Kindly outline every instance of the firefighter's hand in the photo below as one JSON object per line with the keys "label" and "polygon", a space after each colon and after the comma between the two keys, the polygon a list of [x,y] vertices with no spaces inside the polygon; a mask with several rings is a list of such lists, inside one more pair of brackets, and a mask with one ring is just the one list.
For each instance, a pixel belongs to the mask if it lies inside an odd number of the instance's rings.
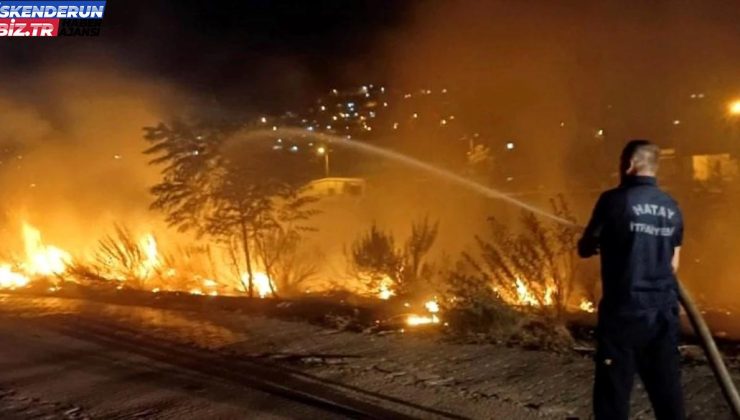
{"label": "firefighter's hand", "polygon": [[584,237],[579,240],[578,245],[578,253],[581,258],[588,258],[599,254],[599,244],[597,239]]}

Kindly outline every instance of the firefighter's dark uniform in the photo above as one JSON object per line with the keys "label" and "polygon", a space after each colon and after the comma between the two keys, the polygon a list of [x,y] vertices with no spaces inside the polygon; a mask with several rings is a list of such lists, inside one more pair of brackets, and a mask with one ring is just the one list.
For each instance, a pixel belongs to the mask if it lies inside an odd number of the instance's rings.
{"label": "firefighter's dark uniform", "polygon": [[579,243],[579,254],[584,258],[600,253],[603,295],[598,312],[596,367],[593,400],[595,419],[627,419],[629,415],[629,403],[635,372],[639,374],[648,393],[657,419],[684,419],[678,349],[678,297],[676,280],[671,264],[675,247],[682,245],[683,219],[677,203],[667,194],[659,189],[653,177],[627,176],[619,187],[602,194],[595,207],[592,218]]}

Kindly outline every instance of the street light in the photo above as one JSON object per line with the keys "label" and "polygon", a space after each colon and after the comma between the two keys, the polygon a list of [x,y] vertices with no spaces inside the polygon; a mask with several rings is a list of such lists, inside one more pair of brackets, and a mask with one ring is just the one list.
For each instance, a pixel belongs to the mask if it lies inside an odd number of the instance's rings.
{"label": "street light", "polygon": [[329,152],[327,148],[323,146],[321,146],[316,149],[318,155],[324,157],[324,158],[325,179],[329,177]]}
{"label": "street light", "polygon": [[730,114],[736,116],[740,115],[740,99],[732,102],[728,105],[728,110]]}

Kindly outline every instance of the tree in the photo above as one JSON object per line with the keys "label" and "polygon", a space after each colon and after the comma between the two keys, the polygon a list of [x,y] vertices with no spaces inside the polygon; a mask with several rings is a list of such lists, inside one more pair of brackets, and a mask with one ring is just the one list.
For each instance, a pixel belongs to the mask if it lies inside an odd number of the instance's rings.
{"label": "tree", "polygon": [[[294,153],[273,150],[268,139],[259,138],[242,141],[247,130],[237,124],[205,122],[191,124],[177,121],[170,125],[162,123],[155,127],[145,127],[145,139],[152,144],[144,153],[154,156],[150,163],[163,166],[162,180],[150,190],[155,197],[152,208],[166,212],[167,222],[181,231],[194,231],[199,237],[208,236],[228,245],[238,275],[240,271],[235,248],[241,248],[247,275],[245,287],[250,297],[254,296],[254,263],[261,255],[263,266],[273,265],[273,259],[269,253],[255,251],[256,244],[264,244],[275,229],[284,229],[315,214],[306,208],[316,199],[302,194],[301,188],[305,183],[307,159]],[[303,229],[289,228],[291,236],[300,235]]]}

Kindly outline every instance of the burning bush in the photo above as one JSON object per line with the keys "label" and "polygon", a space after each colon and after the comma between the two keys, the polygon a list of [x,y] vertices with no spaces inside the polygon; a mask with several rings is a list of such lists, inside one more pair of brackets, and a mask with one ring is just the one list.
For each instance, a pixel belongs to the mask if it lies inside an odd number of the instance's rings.
{"label": "burning bush", "polygon": [[[531,213],[522,213],[522,231],[515,234],[506,226],[491,218],[490,222],[491,230],[487,237],[476,236],[478,251],[477,256],[467,252],[463,256],[464,260],[478,275],[485,279],[495,293],[506,302],[512,305],[561,318],[565,312],[574,288],[576,265],[576,256],[575,251],[578,231],[574,228],[555,223],[543,222]],[[558,216],[573,220],[563,197],[552,200],[553,209]]]}
{"label": "burning bush", "polygon": [[[453,330],[466,335],[482,336],[484,339],[516,343],[521,346],[560,350],[570,347],[572,339],[563,322],[563,315],[568,307],[575,280],[575,255],[577,230],[557,224],[546,224],[528,212],[522,215],[522,229],[516,233],[494,219],[490,219],[491,230],[488,236],[476,236],[477,253],[465,252],[462,258],[446,276],[444,299],[446,303],[446,318]],[[551,201],[554,209],[559,216],[572,219],[565,201],[560,197]],[[592,307],[586,305],[580,309],[591,311]]]}
{"label": "burning bush", "polygon": [[368,289],[377,292],[383,300],[395,295],[408,296],[423,292],[428,292],[430,281],[433,276],[433,266],[425,261],[426,256],[434,244],[438,231],[438,222],[432,223],[427,216],[417,221],[412,224],[410,236],[405,242],[403,247],[398,248],[394,237],[392,233],[381,231],[375,223],[352,244],[349,257],[350,269],[359,277],[364,280]]}

